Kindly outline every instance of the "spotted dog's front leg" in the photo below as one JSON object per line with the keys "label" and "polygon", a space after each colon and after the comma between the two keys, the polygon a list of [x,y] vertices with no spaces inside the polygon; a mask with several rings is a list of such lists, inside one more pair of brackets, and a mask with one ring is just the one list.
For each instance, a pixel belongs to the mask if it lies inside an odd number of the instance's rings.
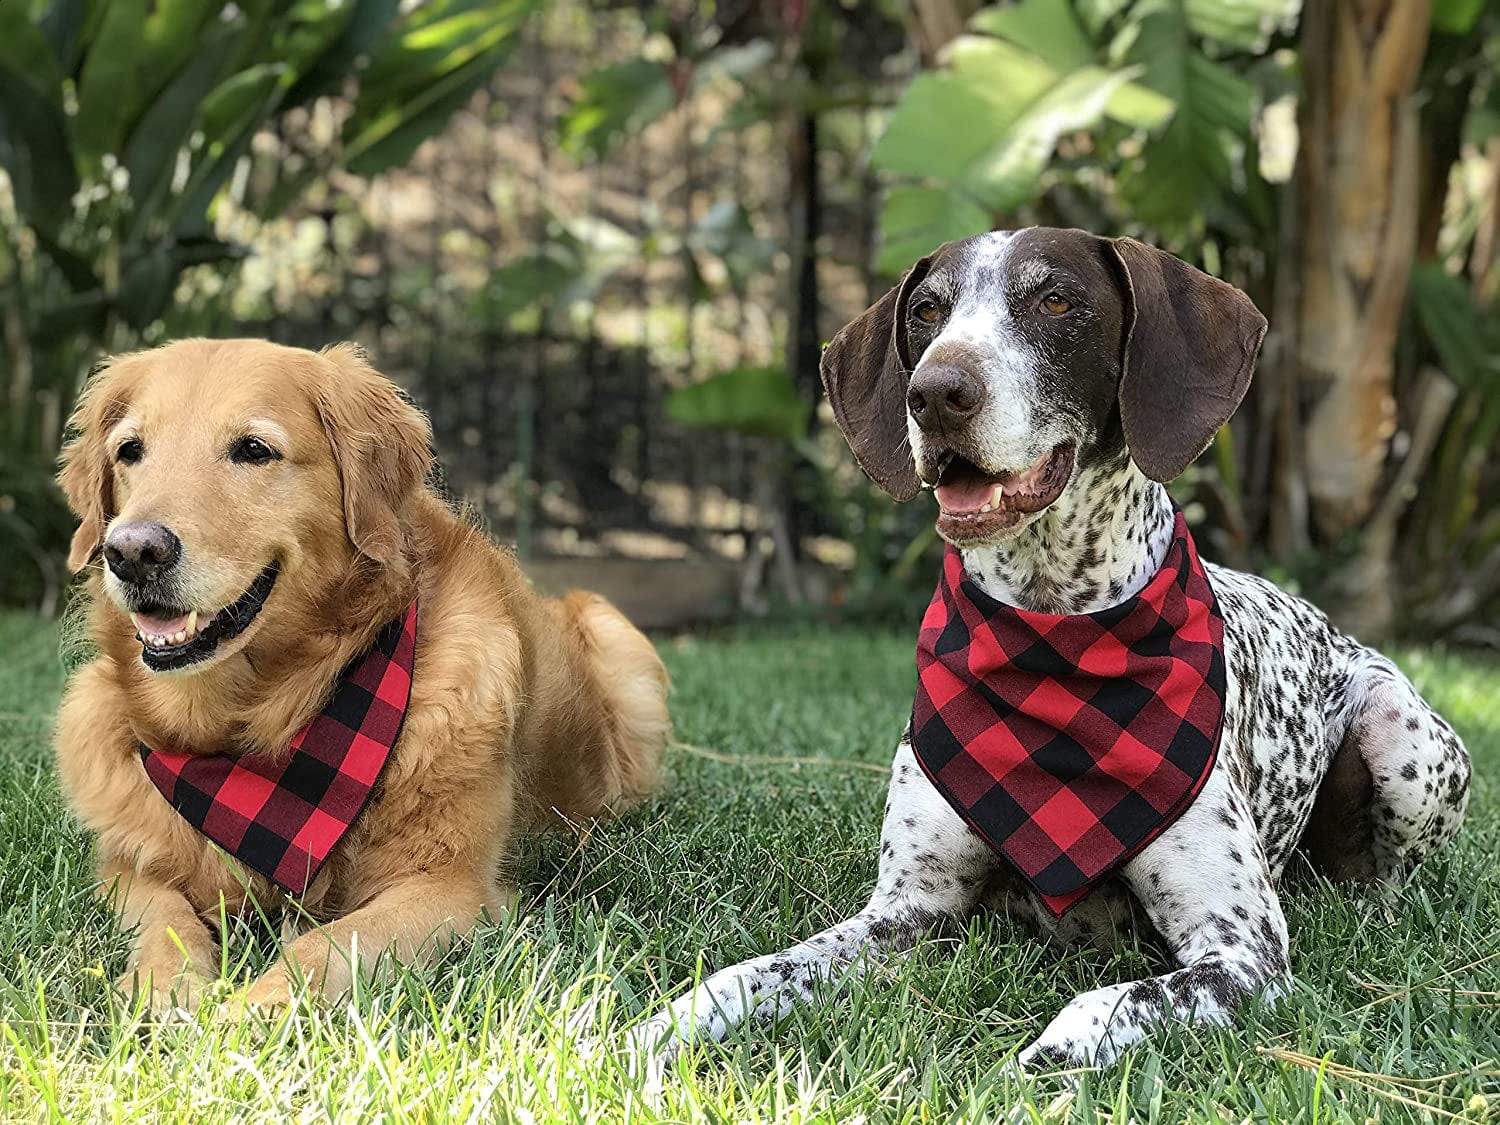
{"label": "spotted dog's front leg", "polygon": [[1152,979],[1101,988],[1076,997],[1020,1056],[1021,1065],[1032,1070],[1111,1066],[1124,1049],[1144,1038],[1153,1025],[1169,1020],[1225,1023],[1239,1003],[1255,993],[1272,1000],[1289,985],[1287,927],[1251,817],[1223,769],[1218,769],[1188,811],[1123,870],[1124,878],[1183,968]]}
{"label": "spotted dog's front leg", "polygon": [[844,973],[863,973],[870,961],[907,951],[936,922],[966,914],[974,905],[996,858],[933,788],[916,763],[908,741],[903,739],[894,760],[883,829],[877,885],[867,906],[856,915],[784,951],[749,960],[714,974],[704,984],[665,1008],[633,1032],[630,1047],[653,1054],[661,1064],[690,1042],[721,1039],[731,1028],[753,1017],[780,1017],[812,993],[815,987]]}

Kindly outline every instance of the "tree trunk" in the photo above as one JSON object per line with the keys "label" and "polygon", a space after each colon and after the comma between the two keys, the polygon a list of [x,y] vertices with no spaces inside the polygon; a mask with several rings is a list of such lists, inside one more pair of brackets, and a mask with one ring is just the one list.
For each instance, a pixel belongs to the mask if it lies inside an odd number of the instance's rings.
{"label": "tree trunk", "polygon": [[[1428,37],[1429,0],[1324,0],[1305,6],[1302,26],[1303,77],[1295,192],[1296,251],[1281,266],[1297,271],[1295,324],[1287,326],[1282,383],[1283,402],[1282,469],[1276,492],[1282,538],[1293,543],[1311,538],[1327,547],[1360,528],[1376,508],[1397,416],[1394,395],[1395,343],[1419,234],[1421,152],[1417,86]],[[1347,581],[1339,586],[1347,601],[1340,616],[1359,632],[1373,636],[1390,627],[1390,601]],[[1388,559],[1363,558],[1351,571],[1356,574],[1389,575]],[[1388,542],[1368,544],[1377,553],[1389,551]]]}

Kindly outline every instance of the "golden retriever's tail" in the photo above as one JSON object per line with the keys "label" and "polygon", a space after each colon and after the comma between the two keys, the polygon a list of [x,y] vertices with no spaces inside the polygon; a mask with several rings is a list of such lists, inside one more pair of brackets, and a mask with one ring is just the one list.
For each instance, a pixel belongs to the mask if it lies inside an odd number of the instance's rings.
{"label": "golden retriever's tail", "polygon": [[593,763],[598,775],[590,779],[601,800],[593,815],[622,808],[659,788],[662,757],[672,731],[667,706],[668,674],[652,643],[612,605],[599,595],[575,591],[562,600],[562,616],[579,631],[587,674],[604,705],[605,734],[601,757]]}

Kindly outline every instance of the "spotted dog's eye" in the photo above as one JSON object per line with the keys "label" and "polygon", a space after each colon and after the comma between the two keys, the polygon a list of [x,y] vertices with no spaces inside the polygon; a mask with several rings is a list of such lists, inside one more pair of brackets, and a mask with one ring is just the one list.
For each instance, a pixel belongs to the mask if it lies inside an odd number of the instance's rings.
{"label": "spotted dog's eye", "polygon": [[1059,316],[1070,311],[1073,307],[1070,301],[1057,292],[1051,292],[1042,297],[1041,307],[1048,315]]}
{"label": "spotted dog's eye", "polygon": [[123,442],[116,451],[116,461],[122,464],[134,464],[140,461],[144,452],[143,444],[139,439],[133,438]]}
{"label": "spotted dog's eye", "polygon": [[258,465],[281,459],[281,454],[262,439],[252,436],[246,436],[235,443],[230,451],[230,460],[241,463]]}
{"label": "spotted dog's eye", "polygon": [[912,311],[914,316],[921,321],[929,324],[937,322],[943,313],[938,303],[928,300],[922,300],[914,304]]}

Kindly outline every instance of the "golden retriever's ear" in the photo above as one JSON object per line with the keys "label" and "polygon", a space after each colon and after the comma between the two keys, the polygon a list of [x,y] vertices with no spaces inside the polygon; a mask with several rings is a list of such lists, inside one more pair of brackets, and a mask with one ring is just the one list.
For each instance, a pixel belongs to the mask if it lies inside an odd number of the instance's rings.
{"label": "golden retriever's ear", "polygon": [[344,512],[349,539],[363,555],[387,567],[400,563],[403,543],[401,517],[406,504],[427,475],[432,462],[430,425],[426,416],[403,397],[396,385],[371,366],[359,346],[340,343],[321,352],[336,371],[318,390],[318,409],[342,478]]}
{"label": "golden retriever's ear", "polygon": [[101,546],[105,527],[114,514],[113,480],[110,457],[104,441],[109,431],[124,415],[127,406],[116,364],[100,368],[91,376],[79,398],[69,422],[69,438],[62,451],[58,481],[80,523],[72,539],[67,562],[70,570],[76,573],[91,561]]}

